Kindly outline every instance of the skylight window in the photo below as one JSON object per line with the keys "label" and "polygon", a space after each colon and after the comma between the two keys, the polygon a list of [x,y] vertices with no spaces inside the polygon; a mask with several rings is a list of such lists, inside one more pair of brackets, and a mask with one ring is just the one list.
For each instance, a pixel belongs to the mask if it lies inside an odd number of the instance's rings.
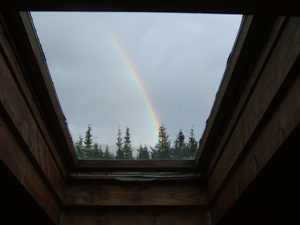
{"label": "skylight window", "polygon": [[205,122],[208,117],[218,88],[241,21],[241,16],[193,14],[153,13],[75,13],[33,12],[32,16],[62,108],[67,119],[69,128],[81,159],[193,159],[195,151],[193,144],[197,144],[205,127]]}

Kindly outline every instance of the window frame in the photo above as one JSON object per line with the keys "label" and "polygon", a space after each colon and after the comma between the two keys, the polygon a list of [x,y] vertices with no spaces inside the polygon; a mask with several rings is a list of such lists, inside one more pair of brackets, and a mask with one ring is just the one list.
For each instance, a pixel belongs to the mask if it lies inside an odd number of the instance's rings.
{"label": "window frame", "polygon": [[192,172],[203,172],[212,156],[215,154],[215,146],[227,123],[238,99],[244,84],[249,77],[249,71],[247,71],[249,59],[253,59],[253,54],[255,54],[256,41],[261,38],[262,29],[265,24],[269,22],[270,18],[255,16],[244,16],[241,27],[225,70],[224,75],[208,120],[194,160],[83,160],[77,159],[76,153],[68,127],[57,97],[43,53],[35,30],[29,14],[25,12],[3,13],[11,23],[8,27],[15,27],[11,32],[14,43],[25,53],[19,56],[27,73],[26,79],[35,98],[51,137],[56,145],[56,149],[51,149],[52,154],[58,154],[61,158],[68,171],[87,171],[91,172],[98,171],[169,171]]}

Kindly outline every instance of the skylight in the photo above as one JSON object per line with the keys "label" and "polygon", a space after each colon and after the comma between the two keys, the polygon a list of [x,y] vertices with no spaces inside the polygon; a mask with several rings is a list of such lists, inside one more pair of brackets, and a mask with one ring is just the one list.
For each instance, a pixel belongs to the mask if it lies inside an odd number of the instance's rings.
{"label": "skylight", "polygon": [[[129,131],[131,149],[133,158],[139,157],[140,150],[147,148],[150,159],[190,159],[194,157],[194,151],[190,155],[185,155],[173,149],[178,148],[181,132],[184,137],[184,146],[188,146],[192,135],[198,143],[205,126],[205,122],[208,117],[240,24],[241,16],[193,14],[153,13],[83,13],[33,12],[32,16],[62,108],[67,119],[68,125],[75,144],[83,137],[82,147],[101,148],[103,152],[107,149],[115,156],[110,158],[124,159],[116,156],[119,142],[123,149],[126,142],[126,131]],[[168,137],[170,153],[163,154],[158,157],[154,154],[161,140],[157,137],[163,128]],[[92,136],[92,143],[84,143],[89,126]],[[94,158],[81,155],[81,158]]]}

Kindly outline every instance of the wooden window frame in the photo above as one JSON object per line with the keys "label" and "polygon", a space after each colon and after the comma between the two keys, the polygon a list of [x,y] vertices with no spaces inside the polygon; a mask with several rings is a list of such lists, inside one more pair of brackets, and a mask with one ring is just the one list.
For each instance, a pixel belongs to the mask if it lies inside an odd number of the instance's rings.
{"label": "wooden window frame", "polygon": [[[208,162],[214,154],[215,145],[229,121],[231,113],[236,105],[239,95],[242,91],[246,82],[249,78],[250,71],[247,70],[251,67],[248,62],[254,59],[259,47],[257,43],[262,40],[263,34],[269,32],[265,30],[267,24],[272,23],[273,17],[251,16],[244,16],[241,27],[232,52],[229,58],[225,73],[204,131],[196,156],[194,160],[78,160],[70,134],[50,77],[46,62],[29,14],[24,12],[10,12],[4,14],[13,41],[16,48],[21,50],[18,54],[19,60],[22,64],[23,68],[26,72],[26,80],[31,88],[32,93],[42,114],[43,120],[47,126],[48,130],[56,145],[56,149],[52,149],[53,153],[60,155],[67,170],[76,172],[85,171],[166,171],[195,172],[200,173],[204,171]],[[42,5],[37,1],[31,1],[32,5],[25,6],[21,3],[18,10],[23,9],[56,9],[53,3],[54,8],[49,7],[50,2],[44,0]],[[141,8],[126,8],[122,11],[148,11]],[[225,13],[235,13],[235,10],[220,10]],[[79,1],[84,9],[89,10],[88,6],[84,7],[84,1]],[[72,10],[76,9],[72,5],[67,9]],[[240,8],[237,12],[248,12]],[[181,9],[186,12],[192,12],[191,10],[185,9]],[[13,7],[10,3],[5,8]],[[67,4],[70,1],[59,1]],[[159,8],[164,11],[164,7]],[[213,10],[213,12],[218,12],[218,10]],[[18,129],[16,126],[16,133]]]}

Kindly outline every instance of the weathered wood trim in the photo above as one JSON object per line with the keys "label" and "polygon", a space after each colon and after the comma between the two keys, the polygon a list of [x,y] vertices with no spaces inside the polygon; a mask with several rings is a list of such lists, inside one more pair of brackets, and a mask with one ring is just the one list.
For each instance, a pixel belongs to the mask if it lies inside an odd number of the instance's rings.
{"label": "weathered wood trim", "polygon": [[[244,109],[242,114],[238,119],[237,123],[234,130],[227,141],[226,146],[224,146],[223,155],[221,156],[208,181],[209,194],[209,198],[212,198],[219,186],[225,178],[242,152],[246,150],[245,148],[248,144],[253,142],[253,137],[257,135],[256,132],[259,131],[263,118],[273,110],[271,103],[277,100],[278,96],[276,96],[281,86],[285,86],[285,82],[289,77],[288,75],[293,65],[297,65],[297,57],[300,51],[299,36],[300,38],[300,27],[296,18],[286,26],[286,32],[282,34],[281,38],[276,46],[265,67],[262,68],[262,74],[253,92]],[[292,45],[293,49],[286,48],[286,45]],[[290,76],[295,76],[294,71]],[[284,62],[282,64],[276,62]]]}
{"label": "weathered wood trim", "polygon": [[76,171],[134,171],[177,171],[194,172],[196,167],[195,166],[195,160],[77,160],[77,166]]}
{"label": "weathered wood trim", "polygon": [[53,188],[55,194],[62,200],[64,189],[64,180],[66,177],[66,172],[58,155],[56,147],[53,143],[46,128],[36,105],[27,84],[24,79],[24,75],[22,72],[26,74],[26,71],[21,71],[19,62],[12,51],[10,43],[6,39],[7,35],[1,26],[0,48],[1,80],[0,99],[1,109],[6,121],[10,123],[10,128],[14,133],[15,136],[19,138],[19,142],[22,142],[27,153],[33,157],[34,161],[40,169],[46,182]]}
{"label": "weathered wood trim", "polygon": [[[43,119],[39,111],[38,107],[33,100],[34,99],[24,77],[24,73],[27,72],[21,70],[22,63],[20,64],[15,56],[8,39],[8,34],[0,27],[1,34],[0,39],[0,51],[3,56],[3,63],[6,64],[8,69],[10,70],[11,76],[19,89],[20,95],[22,95],[24,101],[31,115],[34,120],[37,127],[50,151],[49,152],[52,156],[57,166],[60,170],[62,176],[66,177],[66,169],[63,165],[62,159],[57,151],[52,139],[51,138],[44,123]],[[22,132],[20,128],[19,132]],[[18,55],[17,51],[15,54]],[[12,115],[15,116],[17,115]]]}
{"label": "weathered wood trim", "polygon": [[165,0],[163,1],[151,1],[147,0],[142,2],[131,0],[115,0],[111,1],[105,0],[100,1],[96,0],[84,1],[86,0],[61,0],[57,1],[49,0],[45,0],[41,1],[37,0],[11,0],[7,1],[1,1],[0,7],[4,10],[25,11],[47,11],[51,10],[56,11],[121,11],[148,12],[178,12],[201,13],[212,13],[235,14],[285,15],[300,15],[300,5],[298,1],[289,0],[281,1],[275,1],[267,0],[263,1],[255,0],[246,0],[242,1],[228,0],[219,1],[213,0],[191,0],[183,2],[179,1],[172,2],[172,4]]}
{"label": "weathered wood trim", "polygon": [[212,214],[215,225],[223,215],[238,198],[271,159],[292,132],[299,126],[300,118],[300,99],[298,93],[300,86],[300,54],[300,22],[299,18],[292,18],[285,24],[285,28],[281,35],[265,65],[261,70],[261,75],[243,111],[236,124],[235,128],[225,146],[219,159],[210,176],[207,184],[208,192],[208,200],[212,206]]}
{"label": "weathered wood trim", "polygon": [[220,142],[230,123],[235,123],[234,119],[232,116],[238,106],[238,102],[242,95],[248,81],[254,82],[255,78],[251,77],[251,73],[259,55],[264,46],[265,40],[268,36],[273,24],[276,20],[276,18],[270,17],[248,16],[243,18],[242,26],[240,30],[232,52],[219,89],[204,132],[200,141],[200,145],[196,157],[196,161],[199,171],[207,170],[213,156],[218,155],[217,149]]}
{"label": "weathered wood trim", "polygon": [[[268,126],[265,127],[258,139],[247,154],[239,163],[220,191],[219,195],[212,204],[211,213],[213,224],[217,224],[222,217],[233,204],[240,197],[250,184],[266,165],[270,162],[272,158],[285,143],[291,135],[295,135],[299,136],[300,128],[300,122],[299,118],[300,112],[300,104],[299,97],[297,100],[297,94],[300,87],[300,79],[297,80],[298,85],[294,87],[289,96],[292,99],[284,99],[277,111],[270,119]],[[285,116],[287,111],[291,112],[295,108],[293,104],[297,104],[297,111],[289,115],[290,117]],[[297,146],[292,146],[296,149],[294,151],[299,149],[299,142]],[[272,175],[276,177],[276,174]]]}
{"label": "weathered wood trim", "polygon": [[193,182],[189,181],[183,182],[172,181],[164,182],[151,181],[147,182],[121,182],[123,181],[108,182],[104,183],[100,181],[96,182],[89,182],[79,183],[78,181],[74,184],[69,184],[67,187],[64,202],[65,206],[206,206],[206,190],[200,182]]}
{"label": "weathered wood trim", "polygon": [[[30,194],[41,207],[44,212],[50,217],[54,224],[58,224],[60,213],[60,207],[59,202],[55,199],[57,199],[53,194],[53,192],[49,190],[49,186],[45,183],[43,178],[41,176],[40,171],[36,169],[32,161],[25,153],[22,146],[18,144],[18,140],[16,140],[14,136],[7,127],[7,126],[0,116],[0,137],[1,135],[0,144],[0,159],[10,170],[23,186]],[[16,211],[16,217],[18,214]]]}
{"label": "weathered wood trim", "polygon": [[272,49],[275,45],[279,34],[284,26],[286,19],[285,17],[280,17],[276,19],[276,20],[266,39],[264,46],[262,47],[262,51],[257,58],[256,64],[247,83],[243,89],[242,93],[239,98],[238,103],[234,111],[231,115],[231,117],[222,136],[222,137],[216,148],[212,158],[207,166],[206,171],[206,175],[208,178],[211,174],[217,163],[220,156],[226,145],[228,140],[231,136],[237,124],[236,124],[239,118],[242,114],[244,109],[247,104],[255,86],[257,81],[258,83],[262,68],[266,63],[272,52]]}
{"label": "weathered wood trim", "polygon": [[[55,91],[45,60],[30,17],[26,12],[8,12],[6,13],[2,13],[2,22],[6,28],[7,36],[9,36],[9,42],[13,49],[16,60],[22,72],[22,76],[15,73],[19,81],[26,79],[26,86],[30,87],[31,96],[26,96],[29,98],[28,102],[34,102],[39,112],[40,116],[36,115],[36,120],[41,121],[40,126],[45,127],[50,137],[48,141],[54,144],[55,148],[51,148],[53,151],[53,155],[58,155],[59,158],[55,157],[56,161],[62,161],[66,170],[70,170],[74,169],[77,158],[67,125],[58,100]],[[21,90],[25,87],[21,86]]]}
{"label": "weathered wood trim", "polygon": [[[15,127],[14,130],[18,129],[19,135],[15,134],[16,136],[20,137],[19,143],[20,142],[24,143],[24,147],[27,151],[27,154],[31,154],[35,161],[37,163],[45,177],[45,179],[49,181],[49,185],[51,185],[61,200],[63,198],[64,186],[64,180],[63,176],[59,170],[50,153],[48,147],[45,143],[43,138],[33,118],[22,97],[21,93],[19,93],[17,85],[14,82],[10,72],[3,60],[2,54],[0,54],[0,63],[1,67],[0,71],[1,83],[2,83],[0,91],[0,107],[2,116],[5,115],[4,119],[7,121],[11,121],[10,125]],[[11,104],[11,102],[18,102],[18,104]]]}
{"label": "weathered wood trim", "polygon": [[203,181],[203,174],[192,173],[184,172],[160,172],[152,171],[148,172],[142,171],[121,171],[117,172],[113,172],[83,172],[69,173],[67,178],[69,182],[77,180],[84,181],[84,180],[95,181],[99,180],[106,181],[118,180],[129,181],[175,181],[179,182],[198,181]]}

